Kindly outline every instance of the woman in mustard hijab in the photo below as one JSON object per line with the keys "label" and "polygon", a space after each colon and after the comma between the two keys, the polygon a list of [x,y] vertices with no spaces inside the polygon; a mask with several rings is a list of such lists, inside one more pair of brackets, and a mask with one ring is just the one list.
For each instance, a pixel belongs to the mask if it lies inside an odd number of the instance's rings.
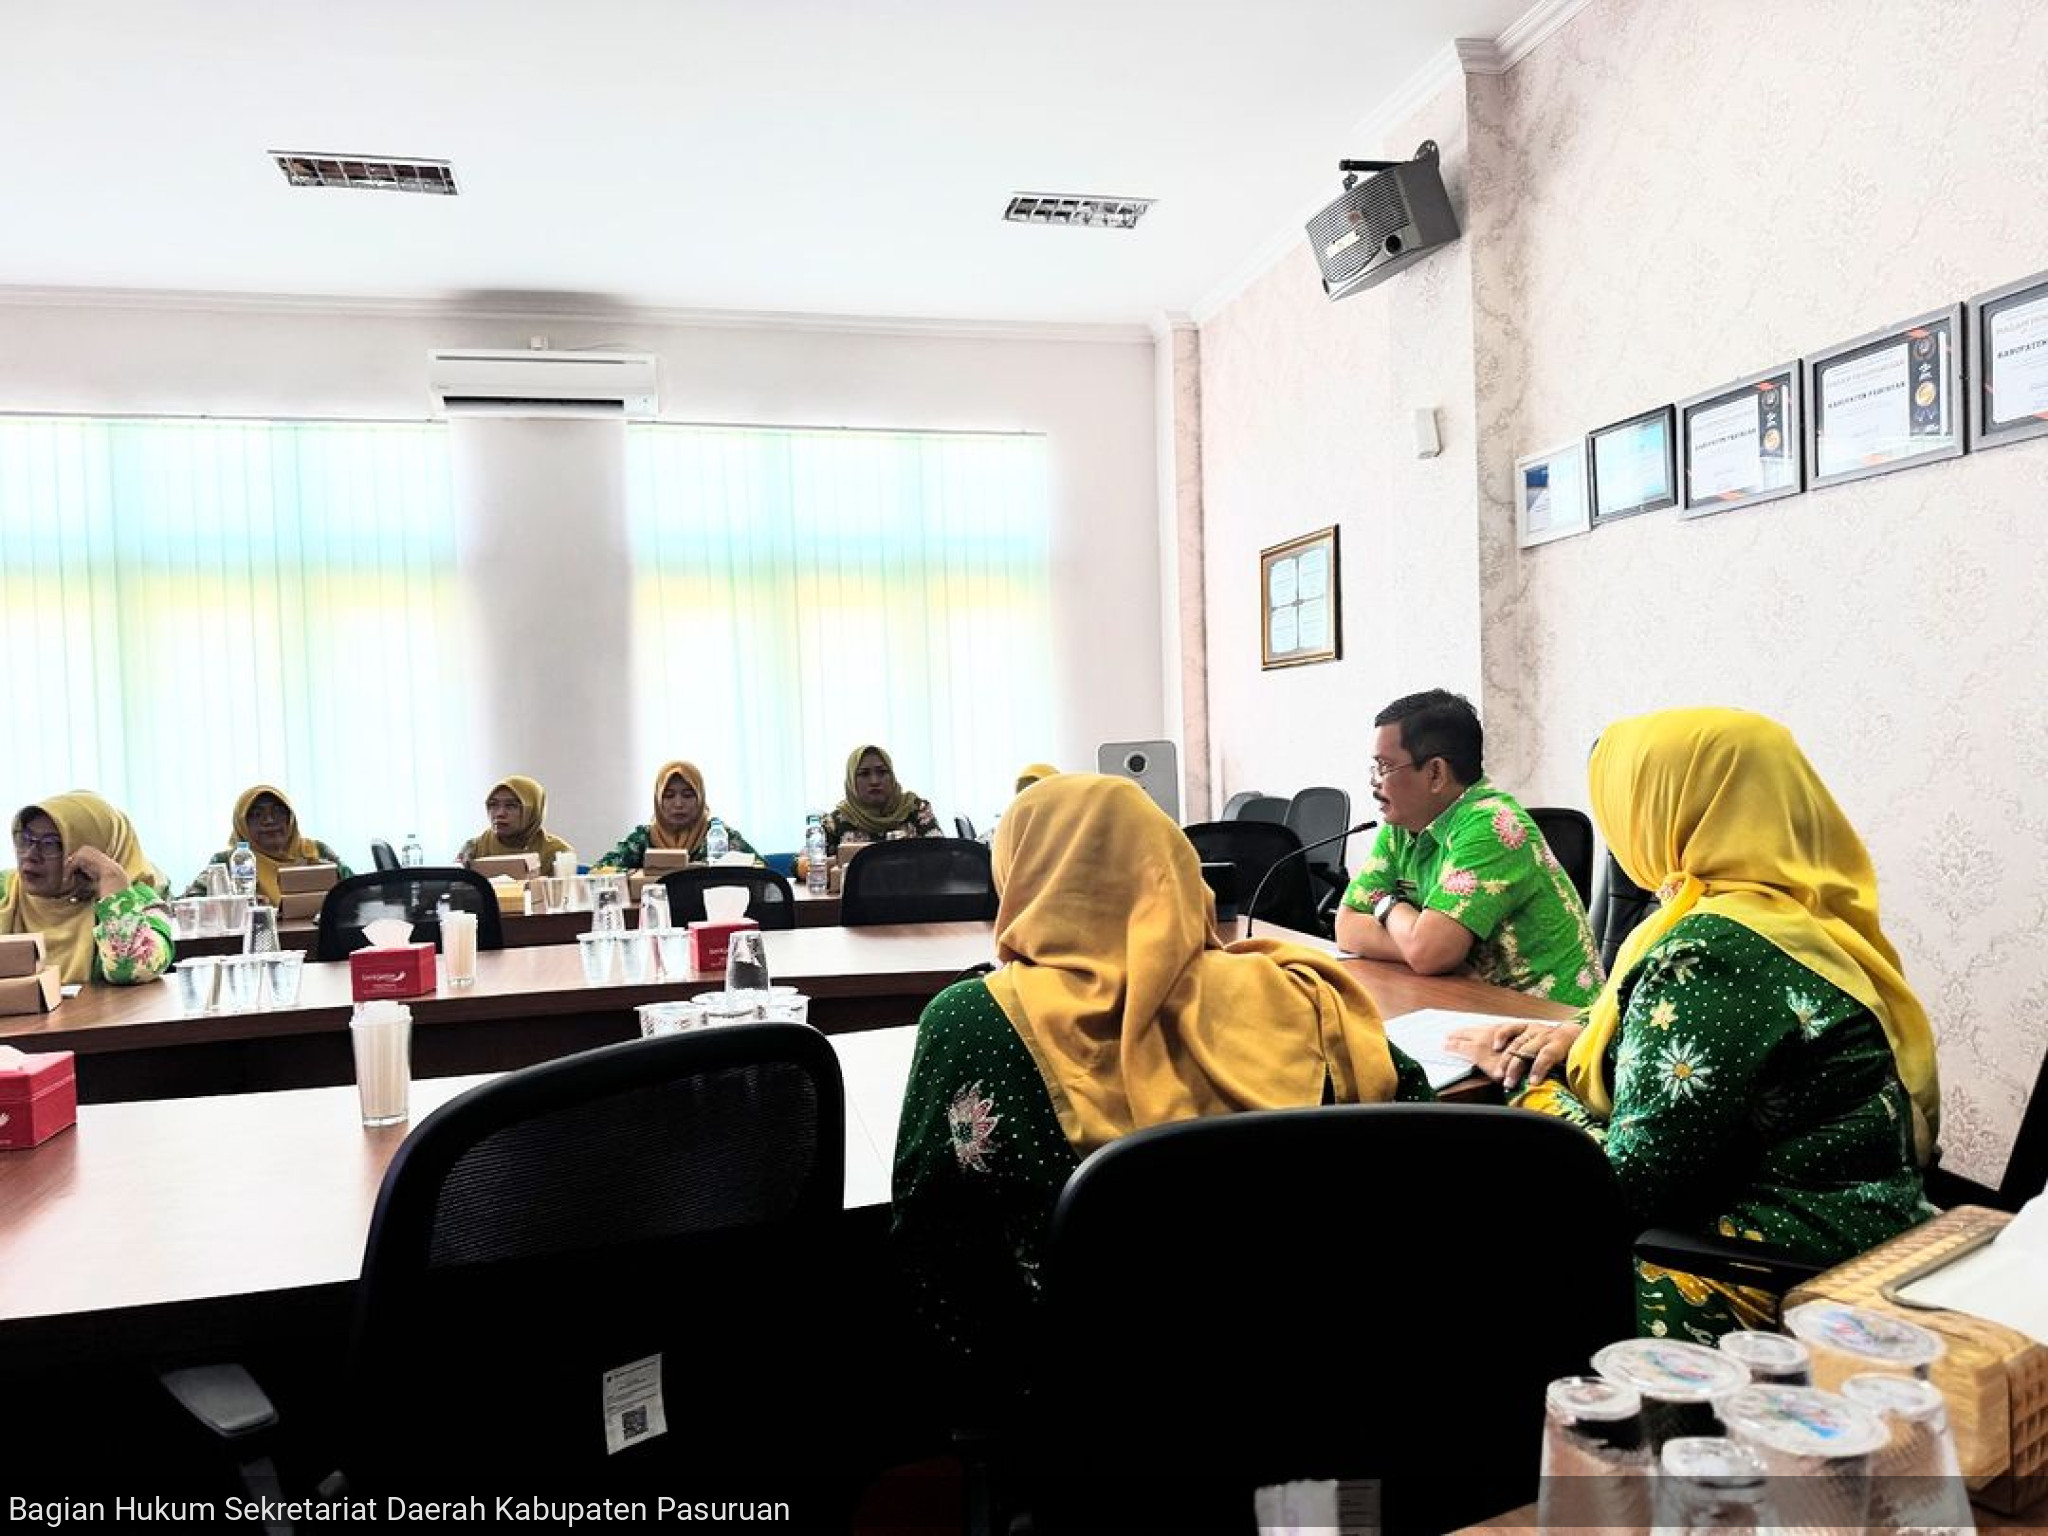
{"label": "woman in mustard hijab", "polygon": [[937,837],[945,835],[928,802],[899,785],[889,753],[877,745],[869,744],[856,748],[847,760],[844,798],[822,818],[829,852],[836,852],[843,837],[868,842],[894,837]]}
{"label": "woman in mustard hijab", "polygon": [[1053,1209],[1066,1178],[1092,1150],[1140,1127],[1233,1111],[1432,1097],[1421,1070],[1389,1046],[1372,1000],[1333,958],[1262,938],[1223,945],[1195,851],[1181,830],[1133,783],[1116,777],[1061,774],[1025,790],[1004,815],[993,846],[999,971],[943,990],[922,1014],[896,1142],[893,1233],[920,1309],[985,1382],[1009,1381],[1031,1343],[1039,1261]]}
{"label": "woman in mustard hijab", "polygon": [[541,875],[553,875],[556,854],[567,850],[570,845],[545,830],[546,791],[531,777],[513,775],[499,781],[488,793],[485,806],[491,823],[486,830],[463,845],[455,860],[465,868],[478,858],[532,853],[539,856]]}
{"label": "woman in mustard hijab", "polygon": [[[619,871],[643,868],[649,848],[686,851],[692,863],[703,863],[708,857],[706,842],[712,819],[700,770],[691,762],[676,760],[663,765],[654,779],[654,819],[633,829],[605,856],[598,867]],[[725,823],[729,853],[752,855],[755,865],[762,863],[756,851],[730,823]]]}
{"label": "woman in mustard hijab", "polygon": [[[1574,1120],[1601,1139],[1638,1221],[1763,1242],[1826,1265],[1845,1260],[1924,1219],[1921,1176],[1939,1128],[1939,1086],[1930,1025],[1879,922],[1875,873],[1863,844],[1787,730],[1758,714],[1690,708],[1623,720],[1603,732],[1590,761],[1591,805],[1603,837],[1626,874],[1661,901],[1625,943],[1604,989],[1579,1023],[1466,1032],[1466,1052],[1512,1089],[1527,1075],[1522,1104]],[[1732,1329],[1774,1326],[1777,1297],[1639,1264],[1638,1307],[1642,1332],[1708,1341]]]}
{"label": "woman in mustard hijab", "polygon": [[[282,901],[277,871],[282,867],[327,862],[337,866],[337,879],[347,879],[352,873],[330,846],[301,834],[296,813],[282,791],[268,785],[254,785],[243,793],[235,803],[229,848],[214,855],[210,862],[227,862],[236,843],[246,841],[256,858],[258,894],[273,907]],[[192,898],[208,894],[203,871],[183,893]]]}
{"label": "woman in mustard hijab", "polygon": [[48,961],[58,966],[65,984],[93,981],[128,984],[153,980],[167,969],[173,957],[171,914],[163,894],[169,884],[144,855],[128,818],[100,796],[76,790],[19,809],[12,824],[16,869],[0,875],[0,933],[41,932]]}
{"label": "woman in mustard hijab", "polygon": [[1014,792],[1020,793],[1039,781],[1056,775],[1059,771],[1056,767],[1048,763],[1039,762],[1026,765],[1017,775]]}

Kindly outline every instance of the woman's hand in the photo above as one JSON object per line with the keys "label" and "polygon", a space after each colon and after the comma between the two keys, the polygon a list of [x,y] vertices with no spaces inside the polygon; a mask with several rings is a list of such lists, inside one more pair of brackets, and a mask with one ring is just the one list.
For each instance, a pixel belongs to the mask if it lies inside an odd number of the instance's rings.
{"label": "woman's hand", "polygon": [[1443,1047],[1447,1052],[1471,1061],[1488,1077],[1498,1082],[1502,1080],[1506,1056],[1493,1045],[1494,1027],[1472,1026],[1449,1031],[1443,1038]]}
{"label": "woman's hand", "polygon": [[1581,1031],[1578,1024],[1548,1025],[1526,1021],[1515,1021],[1495,1027],[1491,1034],[1491,1045],[1501,1053],[1501,1080],[1504,1088],[1511,1092],[1526,1081],[1530,1086],[1541,1082],[1562,1067]]}
{"label": "woman's hand", "polygon": [[127,873],[119,863],[102,850],[85,845],[70,854],[65,861],[65,872],[82,899],[104,899],[127,889],[131,883]]}

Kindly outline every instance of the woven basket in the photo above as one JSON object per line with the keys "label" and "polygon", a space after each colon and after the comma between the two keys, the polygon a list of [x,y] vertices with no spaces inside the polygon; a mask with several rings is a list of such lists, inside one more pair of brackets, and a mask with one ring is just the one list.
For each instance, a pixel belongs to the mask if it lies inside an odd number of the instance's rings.
{"label": "woven basket", "polygon": [[2048,1494],[2048,1349],[2011,1328],[1960,1312],[1909,1307],[1889,1300],[1885,1291],[1916,1274],[1933,1269],[2007,1224],[2008,1213],[1961,1205],[1794,1289],[1784,1300],[1787,1308],[1815,1299],[1850,1304],[1899,1316],[1939,1334],[1948,1351],[1934,1369],[1933,1380],[1946,1397],[1962,1470],[1976,1500],[1997,1510],[2015,1512]]}

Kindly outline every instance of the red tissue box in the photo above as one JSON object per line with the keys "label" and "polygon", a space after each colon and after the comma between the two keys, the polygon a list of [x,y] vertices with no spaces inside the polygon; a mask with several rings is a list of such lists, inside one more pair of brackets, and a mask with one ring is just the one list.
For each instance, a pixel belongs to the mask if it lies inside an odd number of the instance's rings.
{"label": "red tissue box", "polygon": [[0,1066],[0,1150],[26,1149],[37,1145],[76,1121],[77,1098],[73,1051],[27,1054],[17,1067]]}
{"label": "red tissue box", "polygon": [[688,926],[691,967],[698,972],[723,972],[726,965],[732,935],[741,930],[759,928],[759,923],[756,919],[747,918],[727,923],[716,923],[708,921],[692,921]]}
{"label": "red tissue box", "polygon": [[355,1001],[378,998],[404,998],[433,994],[437,987],[436,948],[431,942],[364,948],[350,953],[352,996]]}

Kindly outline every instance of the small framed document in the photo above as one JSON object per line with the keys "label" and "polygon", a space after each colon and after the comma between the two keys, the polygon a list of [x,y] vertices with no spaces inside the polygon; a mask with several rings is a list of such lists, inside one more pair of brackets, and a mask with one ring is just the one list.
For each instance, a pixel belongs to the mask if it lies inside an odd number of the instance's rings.
{"label": "small framed document", "polygon": [[1673,407],[1666,405],[1591,432],[1586,439],[1592,486],[1591,522],[1594,527],[1637,514],[1674,506],[1677,500]]}
{"label": "small framed document", "polygon": [[1679,516],[1690,518],[1797,494],[1801,488],[1801,443],[1798,363],[1791,362],[1683,401],[1678,406],[1679,434],[1683,459],[1683,492]]}
{"label": "small framed document", "polygon": [[1589,526],[1584,439],[1576,439],[1546,452],[1530,455],[1516,460],[1514,493],[1516,501],[1519,545],[1524,548],[1588,531]]}
{"label": "small framed document", "polygon": [[1262,670],[1338,659],[1341,655],[1338,550],[1338,527],[1332,526],[1260,551]]}
{"label": "small framed document", "polygon": [[1971,354],[1976,361],[1976,379],[1971,394],[1971,448],[1992,446],[2048,434],[2048,273],[2040,274],[1978,295],[1969,302]]}
{"label": "small framed document", "polygon": [[1875,475],[1910,465],[1957,457],[1964,451],[1961,405],[1962,306],[1956,304],[1850,341],[1808,358],[1805,363],[1805,400],[1808,416],[1806,455],[1808,485],[1814,488]]}

